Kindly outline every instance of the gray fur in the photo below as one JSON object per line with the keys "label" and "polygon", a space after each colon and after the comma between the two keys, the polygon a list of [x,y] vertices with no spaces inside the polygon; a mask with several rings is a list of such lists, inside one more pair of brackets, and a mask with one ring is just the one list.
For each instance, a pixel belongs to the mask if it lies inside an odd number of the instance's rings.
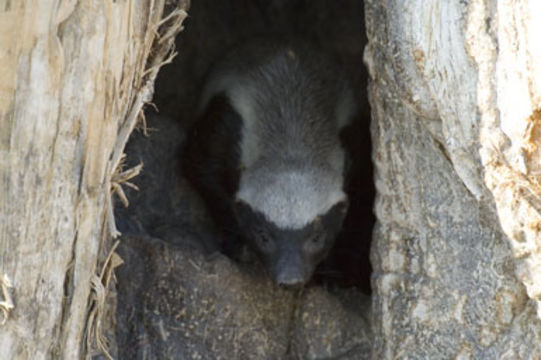
{"label": "gray fur", "polygon": [[348,123],[356,110],[353,95],[341,71],[323,54],[302,43],[287,46],[260,42],[235,51],[216,68],[204,93],[201,108],[205,107],[210,98],[215,94],[223,92],[228,96],[233,107],[243,119],[241,150],[242,171],[237,197],[265,215],[268,220],[285,229],[299,229],[326,212],[336,203],[347,198],[343,190],[345,154],[339,139],[339,130]]}

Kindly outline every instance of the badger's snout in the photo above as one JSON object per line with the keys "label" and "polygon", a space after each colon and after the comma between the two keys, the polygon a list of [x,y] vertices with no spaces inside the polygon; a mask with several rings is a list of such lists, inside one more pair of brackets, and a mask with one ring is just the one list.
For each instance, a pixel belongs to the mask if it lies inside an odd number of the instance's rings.
{"label": "badger's snout", "polygon": [[284,249],[279,256],[277,261],[273,265],[271,271],[271,276],[276,283],[283,286],[292,287],[298,287],[304,285],[311,277],[314,268],[307,263],[307,259],[304,259],[301,252],[297,249]]}

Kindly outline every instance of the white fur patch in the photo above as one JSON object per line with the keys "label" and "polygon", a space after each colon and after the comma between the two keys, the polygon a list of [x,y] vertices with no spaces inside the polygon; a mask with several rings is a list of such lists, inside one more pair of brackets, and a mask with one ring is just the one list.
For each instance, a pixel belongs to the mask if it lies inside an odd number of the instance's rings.
{"label": "white fur patch", "polygon": [[[341,179],[308,172],[291,170],[290,171],[268,176],[265,182],[253,181],[251,174],[242,178],[237,197],[247,203],[254,209],[264,214],[267,219],[283,229],[298,229],[302,228],[311,222],[318,216],[323,215],[338,202],[347,199],[341,188]],[[257,173],[252,176],[257,177]]]}
{"label": "white fur patch", "polygon": [[[250,205],[253,209],[262,212],[267,219],[283,229],[298,229],[307,225],[317,217],[324,214],[338,202],[347,199],[343,189],[343,176],[344,154],[343,149],[339,146],[323,155],[330,165],[324,169],[305,164],[299,169],[293,169],[286,164],[274,165],[270,167],[257,165],[263,152],[267,151],[264,144],[267,139],[261,139],[258,126],[258,110],[255,106],[253,97],[261,85],[233,69],[229,69],[214,77],[203,93],[200,110],[205,109],[213,95],[224,92],[228,97],[232,106],[239,114],[243,121],[241,144],[241,160],[244,170],[241,177],[237,197]],[[346,126],[356,110],[356,102],[350,89],[345,87],[334,110],[338,128]]]}

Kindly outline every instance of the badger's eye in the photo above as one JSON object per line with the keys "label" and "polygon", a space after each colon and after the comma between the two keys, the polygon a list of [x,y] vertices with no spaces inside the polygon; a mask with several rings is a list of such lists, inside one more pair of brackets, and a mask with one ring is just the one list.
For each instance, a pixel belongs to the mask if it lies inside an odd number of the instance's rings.
{"label": "badger's eye", "polygon": [[272,248],[273,240],[269,234],[266,231],[262,230],[256,230],[254,236],[259,246],[260,247],[266,250],[270,250]]}
{"label": "badger's eye", "polygon": [[270,238],[265,234],[259,234],[258,236],[261,242],[265,244],[268,244],[270,242]]}
{"label": "badger's eye", "polygon": [[314,252],[319,250],[324,247],[325,243],[325,233],[319,232],[314,234],[313,234],[308,238],[305,246],[306,246],[307,250],[313,251]]}
{"label": "badger's eye", "polygon": [[311,238],[311,242],[314,244],[319,244],[324,242],[324,234],[319,233],[321,234],[316,234]]}

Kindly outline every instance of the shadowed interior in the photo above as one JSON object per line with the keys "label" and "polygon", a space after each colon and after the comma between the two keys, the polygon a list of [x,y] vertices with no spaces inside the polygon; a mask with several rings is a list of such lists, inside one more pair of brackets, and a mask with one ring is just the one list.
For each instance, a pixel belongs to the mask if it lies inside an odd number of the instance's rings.
{"label": "shadowed interior", "polygon": [[349,210],[341,232],[329,256],[317,269],[314,278],[315,283],[345,287],[354,286],[370,294],[370,279],[371,269],[369,261],[370,240],[375,219],[372,210],[374,194],[369,127],[370,117],[366,91],[367,74],[362,62],[362,52],[366,42],[362,1],[277,0],[273,1],[253,0],[235,0],[221,1],[199,0],[193,1],[189,17],[185,24],[185,30],[177,40],[178,55],[172,65],[164,67],[157,80],[154,102],[160,110],[160,114],[178,121],[182,129],[188,129],[194,120],[199,95],[208,69],[228,48],[257,35],[289,34],[315,42],[338,59],[354,84],[360,110],[356,121],[343,132],[343,139],[352,153],[352,168],[346,190],[349,197]]}

